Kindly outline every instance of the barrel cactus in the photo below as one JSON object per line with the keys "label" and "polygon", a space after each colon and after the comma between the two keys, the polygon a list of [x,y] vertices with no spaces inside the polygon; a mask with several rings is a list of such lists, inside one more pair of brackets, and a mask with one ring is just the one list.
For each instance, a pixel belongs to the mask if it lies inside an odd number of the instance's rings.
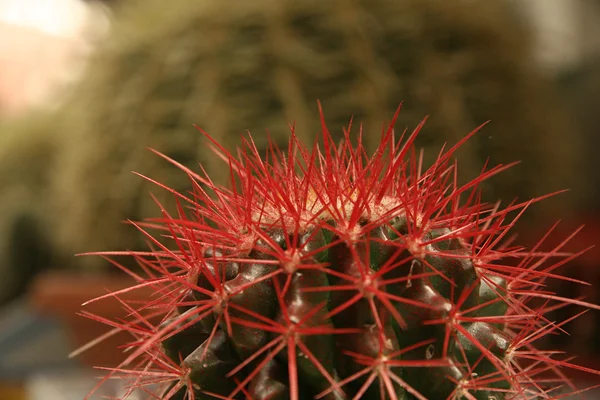
{"label": "barrel cactus", "polygon": [[133,256],[145,273],[130,273],[138,281],[134,286],[91,301],[115,298],[140,288],[156,294],[145,302],[121,300],[129,318],[113,321],[87,312],[83,315],[112,326],[112,332],[127,331],[134,337],[123,348],[127,358],[106,377],[130,380],[130,392],[139,387],[159,399],[469,399],[486,400],[555,398],[563,388],[576,390],[561,370],[566,367],[590,371],[551,351],[535,350],[536,339],[560,331],[562,323],[548,321],[543,315],[562,304],[577,304],[590,308],[598,308],[581,300],[564,299],[542,288],[546,279],[563,279],[556,270],[564,263],[559,247],[547,253],[513,246],[508,233],[526,208],[541,198],[505,207],[481,203],[480,183],[510,166],[493,167],[465,185],[458,184],[455,153],[476,131],[439,155],[428,169],[413,144],[423,122],[410,134],[401,135],[393,129],[396,116],[378,137],[381,143],[369,157],[361,139],[375,134],[350,125],[338,144],[329,133],[323,117],[320,145],[306,146],[293,131],[287,147],[272,146],[262,155],[249,135],[232,155],[207,133],[203,133],[230,173],[230,186],[214,184],[209,174],[197,173],[163,154],[158,155],[179,167],[191,180],[190,190],[178,193],[150,177],[146,178],[176,197],[178,205],[176,215],[161,207],[162,217],[135,223],[151,246],[151,251],[96,252],[122,268],[120,256]]}

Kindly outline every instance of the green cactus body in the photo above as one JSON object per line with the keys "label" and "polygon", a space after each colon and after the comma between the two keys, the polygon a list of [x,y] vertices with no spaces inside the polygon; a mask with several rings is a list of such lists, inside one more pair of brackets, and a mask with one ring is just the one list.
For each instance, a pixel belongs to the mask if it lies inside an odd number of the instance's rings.
{"label": "green cactus body", "polygon": [[[519,268],[504,266],[502,260],[510,256],[546,260],[555,253],[517,252],[493,242],[505,235],[512,224],[502,225],[508,214],[530,202],[502,210],[481,204],[474,195],[459,205],[458,196],[474,190],[489,173],[462,187],[452,178],[455,166],[452,157],[460,145],[441,155],[427,171],[416,167],[412,146],[421,126],[401,145],[396,142],[391,124],[374,156],[366,158],[361,143],[353,147],[349,135],[338,147],[325,128],[322,148],[307,149],[293,134],[285,155],[272,143],[267,160],[251,145],[242,146],[237,159],[224,150],[218,152],[230,166],[235,190],[209,183],[208,177],[191,173],[196,188],[201,181],[208,189],[188,198],[190,210],[180,207],[177,218],[166,213],[162,223],[177,251],[163,247],[144,256],[134,253],[154,268],[148,281],[141,278],[140,287],[154,286],[158,295],[146,312],[164,313],[163,321],[153,329],[138,329],[146,307],[137,304],[133,319],[119,325],[139,339],[127,348],[127,360],[110,375],[125,374],[137,387],[164,380],[166,388],[155,393],[160,399],[313,399],[482,400],[550,398],[555,389],[542,389],[536,381],[542,372],[558,375],[545,381],[564,384],[564,376],[558,372],[562,366],[580,367],[534,349],[532,341],[555,328],[543,318],[547,306],[536,307],[530,300],[549,295],[538,287],[549,275],[539,262],[521,263]],[[569,303],[570,299],[549,296],[554,301]]]}
{"label": "green cactus body", "polygon": [[[413,391],[419,390],[429,399],[446,399],[457,389],[454,384],[432,385],[430,382],[445,381],[447,370],[453,368],[453,377],[459,381],[468,378],[468,373],[492,377],[491,388],[508,389],[515,383],[499,374],[495,363],[506,364],[506,352],[510,339],[489,322],[476,322],[464,325],[465,333],[453,332],[448,343],[444,343],[446,323],[450,323],[450,309],[454,301],[450,296],[452,286],[457,296],[471,286],[476,287],[469,299],[475,304],[481,301],[506,303],[493,292],[478,290],[480,278],[474,268],[456,268],[465,264],[460,258],[435,255],[436,249],[426,249],[427,256],[413,258],[420,264],[435,263],[435,273],[423,278],[421,272],[413,268],[412,277],[388,291],[386,286],[387,274],[377,275],[377,270],[365,263],[369,259],[363,249],[370,236],[368,231],[350,240],[338,239],[340,244],[323,243],[320,236],[293,247],[286,247],[286,251],[304,252],[302,263],[311,267],[281,275],[279,286],[286,296],[278,305],[272,281],[265,281],[243,291],[244,300],[237,295],[231,298],[231,302],[273,318],[270,308],[279,309],[276,321],[283,326],[293,323],[301,323],[303,327],[355,329],[356,333],[307,335],[298,338],[312,354],[313,360],[296,349],[297,380],[302,387],[303,398],[312,398],[332,385],[315,365],[315,361],[333,378],[340,382],[363,370],[370,362],[388,357],[398,362],[399,366],[390,365],[385,373],[379,372],[381,379],[387,375],[397,399],[412,399],[403,386],[394,381],[391,377],[403,378]],[[245,312],[231,312],[231,316],[241,315],[229,338],[233,348],[248,349],[248,340],[255,344],[249,351],[238,351],[238,364],[268,343],[263,330],[244,327]],[[368,384],[366,377],[348,383],[348,394],[365,393],[361,398],[381,399],[378,384]],[[439,360],[445,351],[453,366],[402,368],[402,360]],[[403,321],[394,321],[394,316],[372,291],[375,287],[385,293],[412,302],[407,304],[391,299]],[[288,373],[289,355],[283,349],[268,361],[268,371],[278,371],[284,377]],[[328,247],[328,268],[314,267],[320,264],[314,256],[306,256],[306,248],[317,248]],[[165,352],[187,354],[186,348],[192,344],[187,340],[163,342]],[[271,390],[271,386],[260,382],[268,378],[261,374],[250,381],[259,398],[270,398],[264,393]],[[368,284],[363,290],[337,290],[336,286],[348,285],[348,278],[354,278]],[[475,390],[471,393],[477,398],[504,398],[503,393],[486,390]],[[313,229],[337,230],[335,220],[325,220]],[[250,275],[256,277],[265,274],[264,265],[254,262],[247,267],[256,271]],[[386,245],[409,252],[400,238],[389,241]],[[408,277],[412,262],[408,261],[395,267]],[[497,307],[499,314],[492,313],[490,307],[484,309],[487,316],[503,318],[503,307]],[[197,335],[192,347],[209,342],[204,335]],[[212,374],[212,363],[203,372],[193,371],[200,376],[204,377]],[[472,371],[459,370],[453,365],[475,365]],[[349,304],[347,308],[330,317],[327,313]],[[272,383],[286,387],[290,384],[285,378],[282,383],[274,379]],[[279,394],[279,398],[290,398],[289,389]],[[400,356],[401,348],[417,347]],[[303,289],[323,289],[330,287],[331,291],[303,291]],[[441,322],[434,325],[423,325],[424,320]],[[390,260],[378,258],[379,268]],[[338,273],[327,280],[329,269]],[[202,387],[203,380],[194,380],[192,375],[192,382]],[[225,283],[225,287],[242,275],[242,271],[236,277]],[[270,236],[270,229],[263,229],[261,235]],[[255,310],[258,299],[264,304]],[[424,242],[431,236],[429,232],[422,238]],[[295,238],[292,233],[288,241],[293,242]],[[476,311],[471,317],[476,318],[480,315]],[[431,339],[435,342],[418,345]],[[359,293],[361,298],[351,304]],[[220,331],[228,329],[223,324]],[[312,236],[310,230],[304,236]],[[203,289],[211,290],[210,284]],[[334,299],[328,301],[329,293]]]}

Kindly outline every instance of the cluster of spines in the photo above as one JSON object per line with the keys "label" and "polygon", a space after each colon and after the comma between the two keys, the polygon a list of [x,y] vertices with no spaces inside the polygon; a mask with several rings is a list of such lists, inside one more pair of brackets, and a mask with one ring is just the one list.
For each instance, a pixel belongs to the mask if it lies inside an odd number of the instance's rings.
{"label": "cluster of spines", "polygon": [[[176,217],[163,208],[163,218],[135,224],[147,237],[153,248],[150,252],[114,252],[101,254],[120,267],[114,256],[134,255],[147,276],[129,272],[138,282],[134,287],[102,297],[115,297],[137,288],[153,288],[157,295],[142,305],[121,301],[131,317],[126,321],[109,321],[97,315],[85,315],[113,326],[112,332],[124,330],[133,334],[125,362],[108,374],[130,378],[132,390],[157,385],[161,387],[155,395],[164,398],[339,399],[343,398],[404,399],[520,399],[551,398],[564,388],[576,390],[561,370],[562,366],[585,370],[551,352],[536,350],[533,343],[542,336],[560,331],[562,324],[547,320],[545,313],[566,303],[592,307],[580,300],[565,299],[544,290],[544,279],[567,279],[554,272],[566,260],[552,261],[556,257],[571,258],[560,252],[560,246],[548,253],[509,246],[507,235],[516,220],[530,204],[539,199],[501,209],[480,204],[478,184],[510,166],[493,167],[466,185],[458,186],[453,152],[476,131],[440,156],[430,168],[424,170],[413,146],[421,125],[406,139],[396,140],[393,128],[395,116],[374,155],[368,158],[362,145],[362,131],[354,147],[347,128],[344,142],[334,145],[323,121],[323,144],[309,150],[292,134],[286,153],[272,145],[264,159],[249,138],[234,157],[206,134],[216,152],[231,169],[231,189],[215,186],[209,176],[197,174],[169,158],[192,178],[193,191],[173,194],[180,200]],[[173,243],[172,249],[153,237],[147,230],[158,229]]]}

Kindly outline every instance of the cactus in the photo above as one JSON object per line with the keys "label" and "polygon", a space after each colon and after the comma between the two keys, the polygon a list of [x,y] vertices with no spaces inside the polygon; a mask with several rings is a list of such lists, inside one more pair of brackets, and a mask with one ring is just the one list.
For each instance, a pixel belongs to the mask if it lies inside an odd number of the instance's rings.
{"label": "cactus", "polygon": [[[68,125],[54,113],[36,110],[25,117],[9,121],[0,120],[0,193],[0,255],[0,305],[17,296],[26,289],[30,277],[55,261],[54,244],[51,239],[51,223],[47,202],[39,200],[48,198],[50,189],[48,183],[55,172],[56,159],[68,130]],[[56,131],[54,135],[43,135],[51,125]]]}
{"label": "cactus", "polygon": [[[152,288],[155,295],[144,303],[121,301],[130,318],[114,322],[90,313],[83,314],[132,335],[132,341],[124,346],[126,359],[106,377],[129,379],[132,388],[156,389],[152,398],[169,399],[449,399],[481,400],[554,398],[562,388],[575,390],[561,370],[567,367],[593,372],[560,355],[535,349],[536,339],[560,331],[561,324],[548,321],[543,314],[563,303],[598,308],[581,300],[564,299],[542,288],[546,279],[566,279],[555,272],[565,261],[550,261],[561,254],[559,248],[547,253],[511,246],[508,235],[514,223],[536,199],[504,208],[481,203],[480,184],[509,166],[493,167],[465,185],[458,184],[454,155],[476,130],[441,155],[426,169],[413,145],[423,123],[408,136],[401,137],[392,129],[398,113],[380,136],[379,146],[369,158],[361,140],[369,133],[351,126],[344,130],[344,139],[337,146],[322,117],[321,145],[305,146],[294,131],[285,150],[272,143],[265,157],[259,152],[251,136],[244,139],[235,156],[204,131],[209,143],[230,171],[231,188],[215,184],[208,174],[197,173],[161,154],[191,178],[191,190],[179,193],[147,177],[178,199],[177,215],[161,207],[162,217],[135,224],[151,244],[151,251],[96,252],[120,267],[119,256],[133,256],[147,275],[131,274],[138,282],[132,287],[91,300],[99,301],[141,288]],[[157,239],[152,230],[169,239],[169,246]]]}
{"label": "cactus", "polygon": [[599,174],[600,170],[598,161],[593,155],[593,149],[598,146],[598,128],[600,124],[600,119],[593,106],[600,98],[600,55],[588,59],[575,67],[563,72],[558,79],[561,97],[567,100],[566,102],[572,110],[573,120],[572,124],[581,135],[582,139],[587,145],[579,154],[577,168],[586,172],[586,181],[576,188],[583,199],[578,209],[579,215],[596,215],[600,212],[597,200],[600,196],[599,186],[600,178]]}
{"label": "cactus", "polygon": [[[69,255],[89,249],[140,248],[144,246],[121,221],[127,218],[141,219],[152,215],[154,204],[147,194],[152,188],[130,175],[131,170],[149,174],[174,188],[185,189],[187,182],[144,150],[151,146],[192,168],[201,161],[216,182],[224,183],[225,176],[189,127],[207,120],[207,129],[227,147],[247,130],[267,129],[277,143],[287,143],[288,122],[294,122],[304,141],[309,143],[319,131],[313,102],[319,98],[327,109],[330,125],[340,129],[353,115],[375,131],[402,99],[406,99],[401,125],[414,126],[427,112],[432,115],[418,146],[427,148],[426,157],[430,157],[446,142],[453,142],[488,118],[494,121],[486,133],[460,148],[464,175],[476,176],[490,156],[493,164],[524,160],[526,166],[518,173],[509,170],[485,190],[491,200],[532,197],[570,185],[580,172],[569,167],[578,147],[560,107],[553,101],[547,84],[532,59],[525,25],[504,1],[385,0],[283,1],[255,0],[251,2],[172,0],[167,11],[162,0],[136,0],[116,5],[114,31],[93,59],[84,81],[64,108],[76,123],[61,148],[48,199],[49,215],[58,216],[51,223],[52,240],[61,253]],[[549,208],[571,199],[567,195],[547,202]],[[365,138],[365,145],[371,152],[377,145],[377,139]],[[78,259],[78,264],[96,265],[102,260]],[[255,137],[258,148],[265,149],[266,143],[262,135]]]}
{"label": "cactus", "polygon": [[[172,187],[183,190],[187,183],[174,169],[159,162],[144,150],[153,147],[192,168],[200,161],[217,183],[226,178],[189,127],[208,120],[210,133],[228,147],[246,130],[267,129],[279,144],[287,142],[287,123],[293,121],[308,144],[319,130],[313,103],[319,98],[327,108],[331,126],[342,127],[354,113],[372,132],[406,98],[401,124],[411,126],[431,112],[429,123],[420,137],[419,146],[428,149],[424,157],[430,157],[446,142],[452,142],[488,118],[494,121],[485,134],[460,149],[464,177],[476,176],[490,156],[493,164],[525,159],[526,166],[518,173],[507,171],[485,189],[490,200],[533,197],[571,185],[582,175],[572,162],[579,152],[577,137],[572,135],[561,106],[553,98],[548,82],[534,64],[526,26],[505,1],[385,0],[221,1],[171,0],[167,10],[162,0],[132,0],[114,3],[115,21],[110,35],[94,55],[82,81],[64,98],[55,114],[31,126],[38,114],[29,115],[24,123],[0,128],[1,151],[11,156],[0,158],[0,170],[15,171],[21,166],[35,174],[10,174],[19,179],[0,182],[0,190],[15,199],[0,202],[1,280],[9,287],[17,287],[3,270],[24,271],[23,263],[34,263],[33,269],[64,266],[88,270],[106,268],[104,260],[71,256],[88,249],[143,248],[144,244],[123,221],[128,218],[142,219],[153,214],[154,203],[147,193],[153,187],[129,174],[133,170],[148,174]],[[560,206],[563,213],[574,208],[572,195],[553,198],[528,214],[533,220]],[[35,158],[27,149],[2,141],[9,134],[37,149]],[[50,246],[52,259],[45,254],[23,260],[33,249]],[[378,139],[365,138],[365,146],[372,152]],[[255,138],[258,147],[264,149],[266,145],[262,135]],[[24,230],[21,226],[21,215],[30,221]],[[159,200],[173,211],[167,196]]]}

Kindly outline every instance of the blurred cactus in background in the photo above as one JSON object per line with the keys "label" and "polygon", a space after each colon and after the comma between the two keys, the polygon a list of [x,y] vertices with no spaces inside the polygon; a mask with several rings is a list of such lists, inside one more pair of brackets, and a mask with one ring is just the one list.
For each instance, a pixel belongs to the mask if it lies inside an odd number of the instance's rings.
{"label": "blurred cactus in background", "polygon": [[[197,123],[227,147],[247,130],[251,130],[259,148],[266,147],[265,127],[275,143],[287,143],[289,121],[293,121],[307,144],[320,131],[315,105],[318,98],[328,111],[328,122],[334,133],[353,116],[365,124],[365,146],[371,150],[377,148],[383,124],[402,100],[406,101],[398,126],[413,126],[427,114],[431,116],[416,145],[427,149],[425,162],[431,162],[444,142],[456,142],[462,135],[490,118],[493,122],[483,135],[476,136],[459,151],[465,180],[477,176],[490,155],[492,165],[524,160],[524,164],[495,178],[485,190],[491,199],[528,198],[572,186],[576,174],[571,161],[579,150],[561,109],[533,61],[526,25],[513,8],[503,1],[386,0],[278,1],[255,0],[251,2],[171,0],[167,8],[162,0],[126,1],[115,6],[115,22],[111,35],[95,55],[85,77],[56,115],[4,128],[26,143],[21,147],[9,143],[1,150],[11,154],[10,165],[24,165],[32,172],[16,180],[3,181],[2,193],[16,193],[19,186],[36,187],[30,194],[7,205],[0,231],[3,249],[16,234],[19,218],[26,218],[28,228],[40,230],[41,239],[23,234],[24,239],[3,254],[2,269],[22,263],[18,247],[35,248],[28,240],[47,242],[54,254],[47,264],[99,266],[103,261],[91,258],[72,259],[72,254],[92,249],[139,248],[142,242],[122,220],[129,218],[136,220],[155,215],[155,203],[147,193],[152,187],[132,174],[132,169],[178,190],[187,188],[187,179],[146,150],[150,146],[192,167],[200,161],[218,183],[223,181],[228,172],[205,155],[208,151],[191,125]],[[568,211],[569,195],[547,201],[546,206]],[[543,204],[529,214],[545,213]]]}
{"label": "blurred cactus in background", "polygon": [[[584,297],[592,302],[600,303],[600,249],[597,245],[600,241],[600,160],[595,155],[600,144],[600,115],[597,108],[600,103],[600,56],[590,56],[580,64],[561,73],[558,78],[561,97],[569,107],[569,114],[573,115],[570,124],[579,135],[586,146],[579,151],[576,167],[585,176],[585,180],[577,190],[581,195],[582,200],[578,203],[576,219],[577,223],[585,224],[581,237],[577,242],[578,246],[595,246],[589,251],[569,264],[569,275],[584,282],[590,282],[593,286],[583,286],[575,282],[549,283],[548,290],[560,291],[562,295],[572,297]],[[564,327],[573,334],[569,338],[558,335],[552,338],[552,346],[566,346],[572,352],[586,355],[593,360],[599,360],[600,342],[598,338],[600,331],[600,319],[597,313],[588,313]],[[567,307],[556,311],[552,317],[558,319],[571,314],[575,307]],[[565,251],[576,251],[573,246],[566,246]]]}
{"label": "blurred cactus in background", "polygon": [[571,124],[576,131],[581,133],[582,141],[588,145],[581,149],[578,158],[578,165],[581,170],[586,172],[586,199],[581,206],[581,212],[587,215],[592,214],[596,215],[600,214],[600,159],[595,155],[600,144],[600,115],[597,108],[600,103],[600,57],[592,57],[577,67],[569,70],[560,75],[559,80],[560,93],[570,106],[570,114],[574,115]]}
{"label": "blurred cactus in background", "polygon": [[0,252],[1,256],[0,273],[0,304],[20,293],[27,284],[27,280],[41,268],[48,267],[53,260],[52,226],[47,223],[49,208],[48,200],[50,187],[48,183],[52,178],[60,150],[68,138],[68,128],[61,123],[66,121],[53,113],[37,111],[17,120],[0,123],[0,185],[1,189],[0,204]]}

